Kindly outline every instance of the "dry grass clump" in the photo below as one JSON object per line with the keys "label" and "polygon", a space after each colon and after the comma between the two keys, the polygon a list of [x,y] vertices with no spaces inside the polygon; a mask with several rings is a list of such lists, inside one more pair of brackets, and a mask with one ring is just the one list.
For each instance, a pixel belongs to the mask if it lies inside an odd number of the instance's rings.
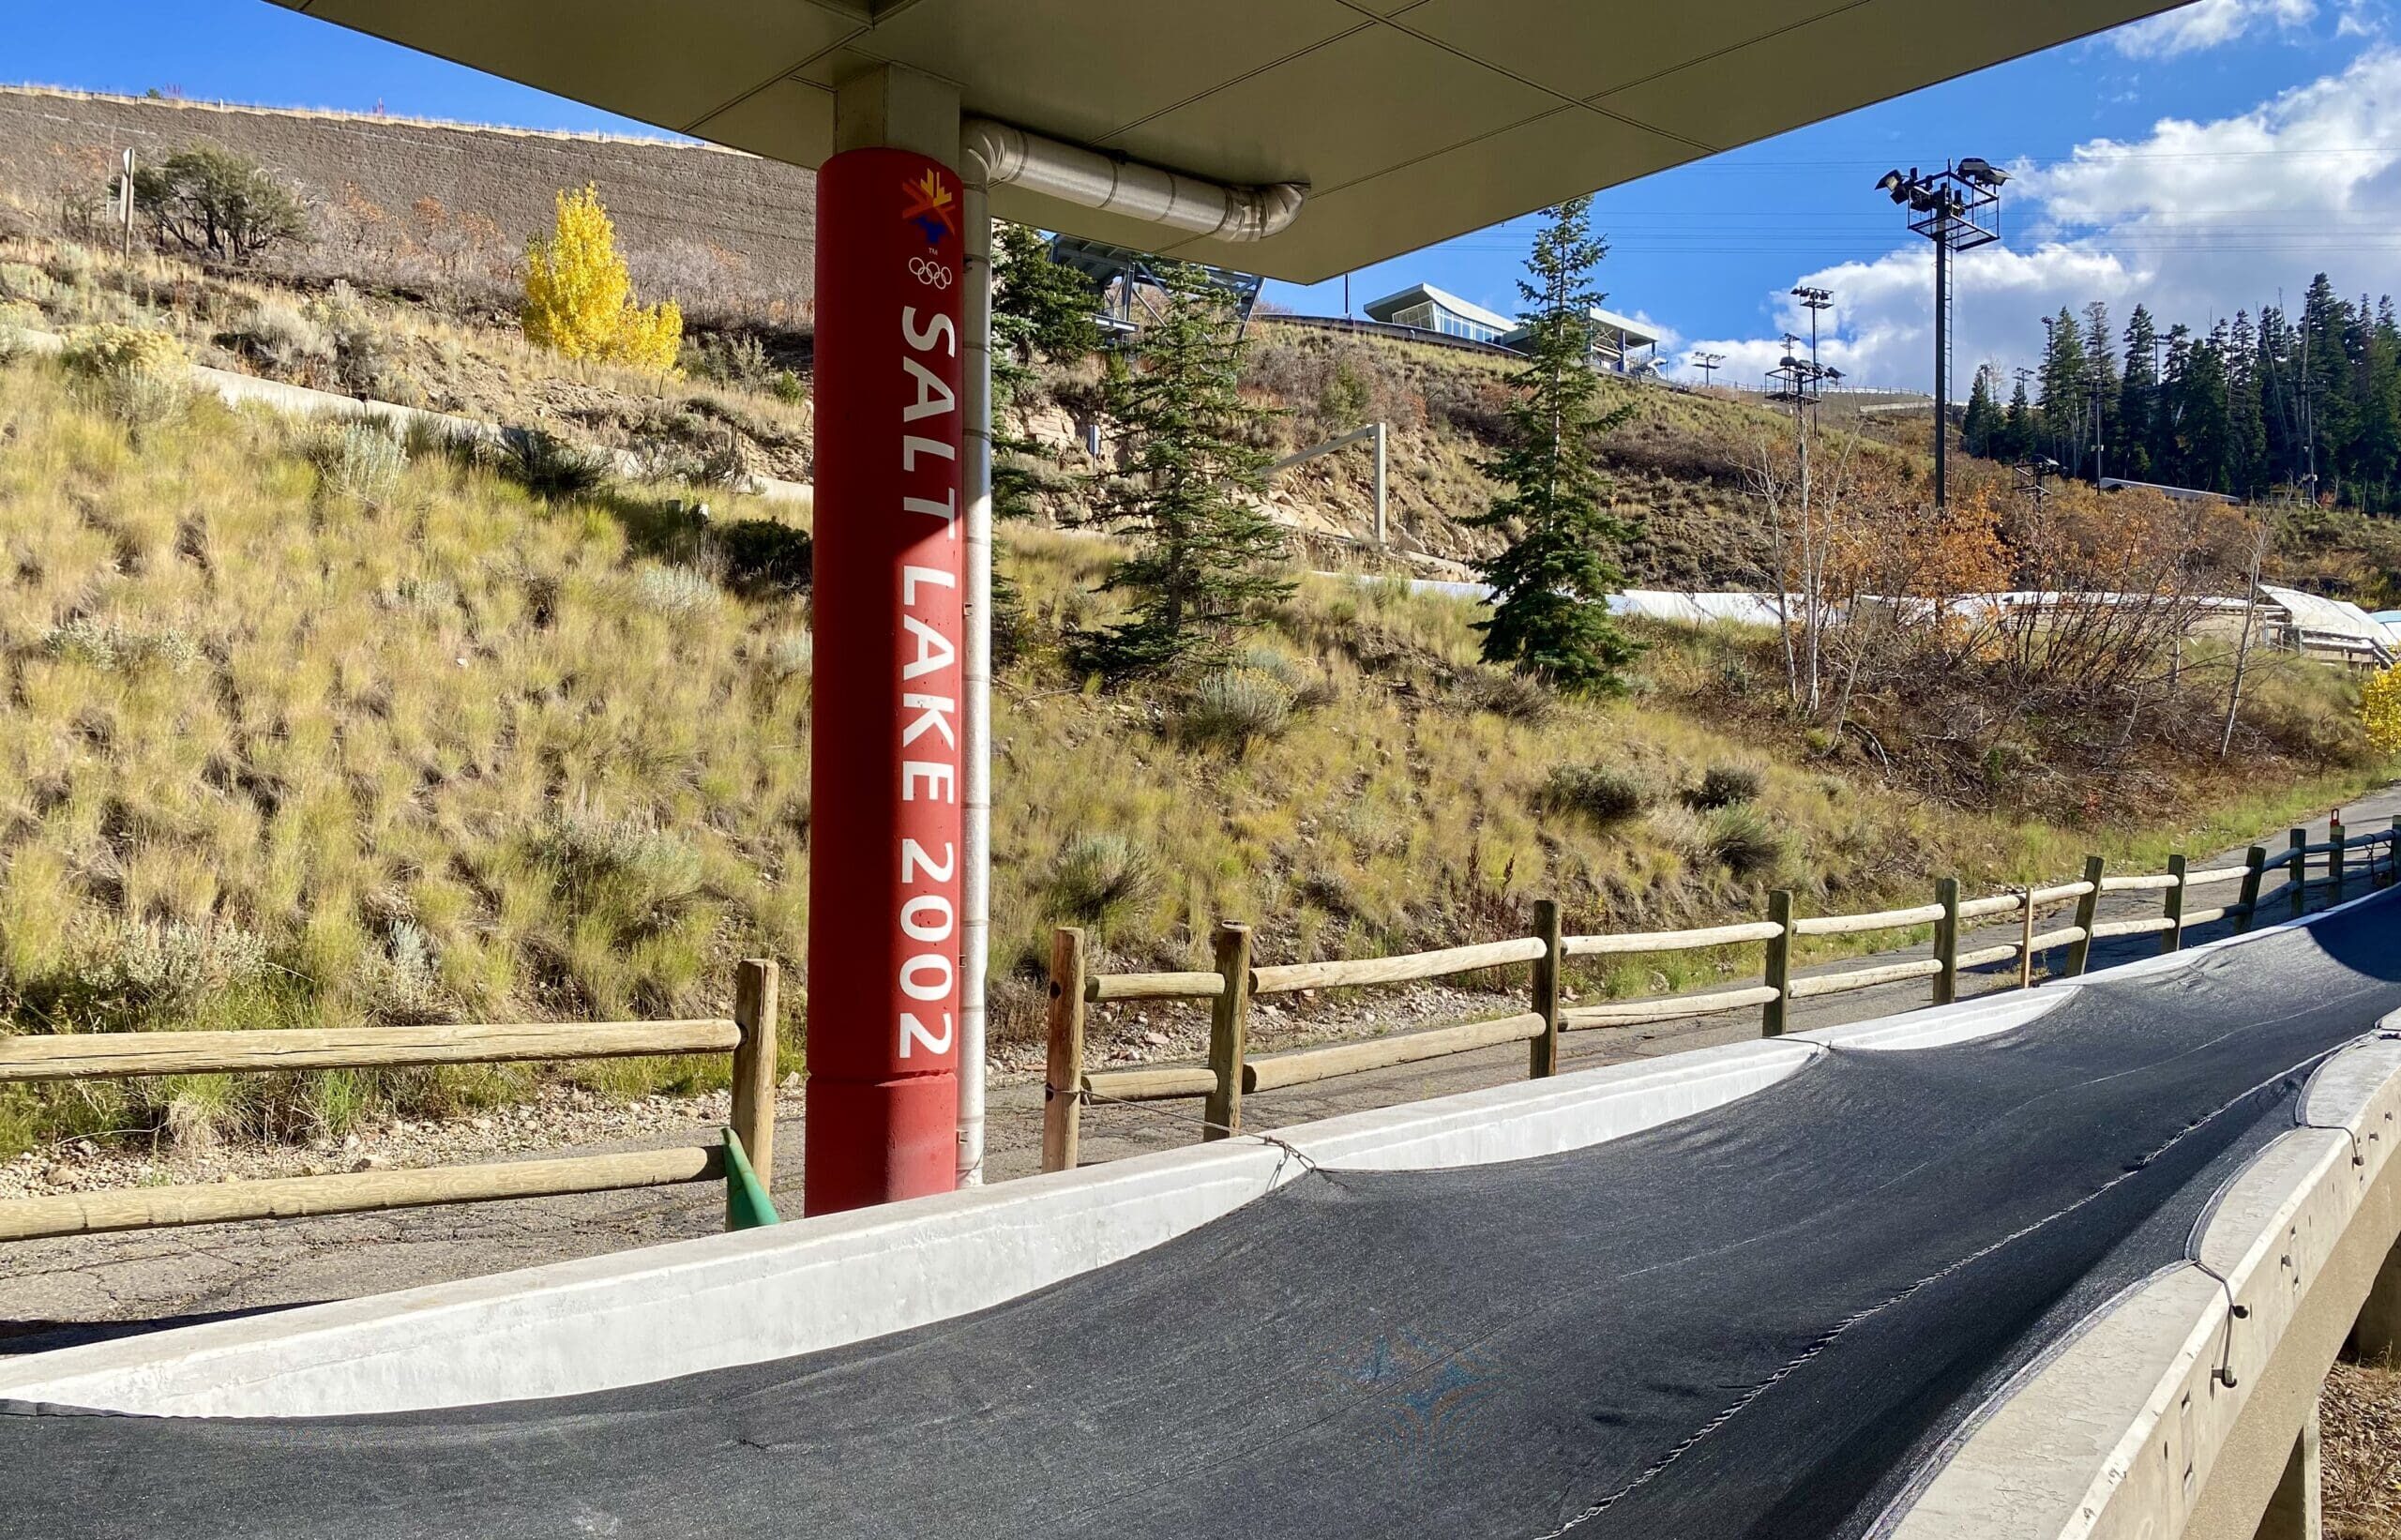
{"label": "dry grass clump", "polygon": [[1155,897],[1158,873],[1151,855],[1140,843],[1122,834],[1095,832],[1078,836],[1062,847],[1050,867],[1045,896],[1064,923],[1081,925],[1105,935]]}
{"label": "dry grass clump", "polygon": [[2401,1540],[2401,1366],[2337,1362],[2330,1371],[2320,1397],[2323,1525],[2326,1540]]}
{"label": "dry grass clump", "polygon": [[1640,813],[1646,802],[1645,790],[1637,779],[1611,766],[1594,764],[1572,764],[1554,767],[1543,782],[1539,801],[1548,810],[1578,815],[1597,828],[1606,828]]}
{"label": "dry grass clump", "polygon": [[325,491],[376,507],[386,506],[399,492],[408,462],[407,449],[388,429],[380,423],[355,422],[324,430],[308,445],[308,459],[317,467]]}

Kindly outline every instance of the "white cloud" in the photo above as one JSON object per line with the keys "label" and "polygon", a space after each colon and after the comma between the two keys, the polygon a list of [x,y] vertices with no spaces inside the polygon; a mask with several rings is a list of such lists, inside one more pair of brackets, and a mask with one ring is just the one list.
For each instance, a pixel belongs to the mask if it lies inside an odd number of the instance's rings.
{"label": "white cloud", "polygon": [[[2401,51],[2376,47],[2340,72],[2290,90],[2245,113],[2206,123],[2167,118],[2139,141],[2091,141],[2057,165],[2021,169],[2004,192],[2011,242],[1963,254],[1956,267],[1956,388],[1963,397],[1977,360],[2030,364],[2041,344],[2040,317],[2104,299],[2120,325],[2138,300],[2166,325],[2180,321],[2197,328],[2285,294],[2291,305],[2315,272],[2329,271],[2344,293],[2401,291]],[[1801,277],[1797,281],[1834,291],[1837,333],[1820,355],[1861,383],[1923,389],[1932,381],[1931,248],[1923,242]],[[1784,351],[1777,339],[1699,340],[1692,349],[1729,354],[1728,378],[1751,382]],[[1780,294],[1774,302],[1774,325],[1805,334],[1806,317]]]}
{"label": "white cloud", "polygon": [[[2108,38],[2121,53],[2133,57],[2165,57],[2219,46],[2234,41],[2268,25],[2283,31],[2304,27],[2318,16],[2317,0],[2199,0],[2193,4],[2116,29]],[[2356,9],[2356,2],[2347,8],[2346,23]]]}

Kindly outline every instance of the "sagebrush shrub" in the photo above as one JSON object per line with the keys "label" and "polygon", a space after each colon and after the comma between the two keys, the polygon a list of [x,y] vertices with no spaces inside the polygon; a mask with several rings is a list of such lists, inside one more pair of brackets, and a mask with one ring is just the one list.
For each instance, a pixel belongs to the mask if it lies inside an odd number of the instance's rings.
{"label": "sagebrush shrub", "polygon": [[240,320],[217,334],[217,343],[277,370],[290,370],[308,361],[331,358],[333,348],[324,330],[297,308],[281,300],[263,299]]}
{"label": "sagebrush shrub", "polygon": [[1764,775],[1758,767],[1720,762],[1707,768],[1698,788],[1687,794],[1686,800],[1695,808],[1704,811],[1729,808],[1757,800],[1764,789]]}
{"label": "sagebrush shrub", "polygon": [[810,533],[772,520],[755,519],[731,521],[715,531],[714,545],[723,561],[728,582],[739,592],[752,598],[789,596],[808,591],[813,578],[813,545]]}
{"label": "sagebrush shrub", "polygon": [[1611,767],[1596,764],[1556,765],[1548,775],[1540,793],[1540,802],[1552,810],[1580,816],[1596,826],[1607,827],[1641,812],[1646,799],[1642,786],[1629,775]]}
{"label": "sagebrush shrub", "polygon": [[39,268],[25,264],[0,263],[0,297],[37,305],[50,300],[55,290],[54,282]]}
{"label": "sagebrush shrub", "polygon": [[1046,889],[1051,911],[1057,917],[1103,931],[1149,900],[1155,889],[1157,873],[1148,850],[1122,834],[1087,832],[1070,838],[1054,858]]}
{"label": "sagebrush shrub", "polygon": [[179,414],[189,401],[189,356],[179,340],[166,332],[114,323],[101,323],[70,332],[60,355],[68,369],[83,379],[101,408],[136,430],[157,424]]}
{"label": "sagebrush shrub", "polygon": [[642,606],[659,613],[678,616],[701,613],[713,609],[722,602],[722,594],[715,582],[702,574],[687,567],[645,564],[637,569],[633,581],[634,596]]}
{"label": "sagebrush shrub", "polygon": [[1255,739],[1278,737],[1289,725],[1294,706],[1294,691],[1274,675],[1250,668],[1228,668],[1207,674],[1191,687],[1175,711],[1174,731],[1179,740],[1193,746],[1217,745],[1239,749]]}

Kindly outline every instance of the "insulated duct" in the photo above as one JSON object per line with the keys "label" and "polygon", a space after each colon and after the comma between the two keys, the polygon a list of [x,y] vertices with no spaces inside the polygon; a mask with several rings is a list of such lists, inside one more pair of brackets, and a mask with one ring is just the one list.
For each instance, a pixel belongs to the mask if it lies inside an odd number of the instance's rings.
{"label": "insulated duct", "polygon": [[991,186],[1012,185],[1080,206],[1114,214],[1205,237],[1230,241],[1256,241],[1286,229],[1299,211],[1307,190],[1306,184],[1287,183],[1242,189],[1125,160],[988,119],[969,118],[961,126],[963,169],[971,179]]}

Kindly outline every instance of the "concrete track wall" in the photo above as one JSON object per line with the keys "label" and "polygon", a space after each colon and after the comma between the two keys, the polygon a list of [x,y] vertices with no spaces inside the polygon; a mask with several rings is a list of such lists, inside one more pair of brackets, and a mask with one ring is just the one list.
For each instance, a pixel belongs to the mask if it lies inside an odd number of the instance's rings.
{"label": "concrete track wall", "polygon": [[2378,1036],[2340,1051],[2315,1074],[2303,1105],[2304,1125],[2275,1140],[2232,1181],[2197,1229],[2191,1257],[2118,1299],[2048,1359],[1980,1412],[1951,1458],[1910,1504],[1878,1530],[1894,1540],[2247,1540],[2256,1534],[2317,1402],[2318,1390],[2401,1232],[2401,1161],[2394,1158],[2401,1106],[2401,1014],[2383,1021]]}

